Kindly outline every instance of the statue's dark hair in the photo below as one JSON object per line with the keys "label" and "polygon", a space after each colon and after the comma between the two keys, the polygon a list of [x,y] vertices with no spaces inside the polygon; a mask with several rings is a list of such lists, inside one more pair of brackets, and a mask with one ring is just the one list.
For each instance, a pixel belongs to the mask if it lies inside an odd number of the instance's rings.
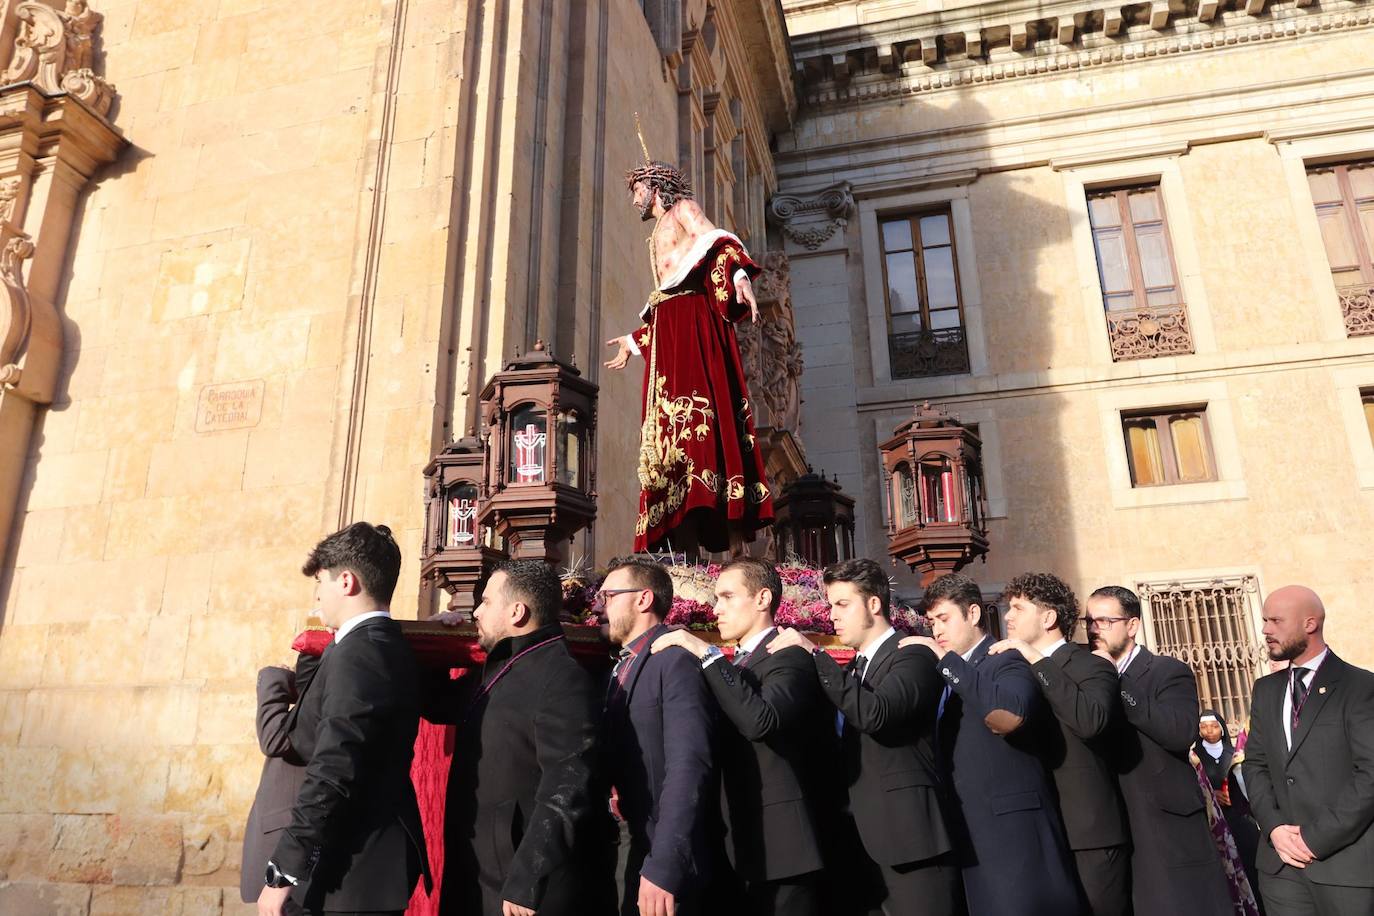
{"label": "statue's dark hair", "polygon": [[658,194],[659,201],[665,210],[669,209],[680,200],[694,200],[694,192],[686,175],[673,164],[655,160],[626,172],[627,186],[632,189],[635,183],[641,181]]}

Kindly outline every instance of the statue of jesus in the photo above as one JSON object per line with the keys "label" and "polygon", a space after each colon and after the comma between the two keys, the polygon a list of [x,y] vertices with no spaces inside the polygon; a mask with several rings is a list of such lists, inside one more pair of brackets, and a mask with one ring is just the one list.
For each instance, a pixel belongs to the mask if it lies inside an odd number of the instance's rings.
{"label": "statue of jesus", "polygon": [[633,202],[644,221],[655,220],[649,244],[655,287],[639,316],[644,322],[635,332],[606,342],[618,350],[605,366],[623,370],[632,354],[645,358],[639,473],[641,489],[634,545],[636,552],[664,548],[692,553],[698,550],[740,552],[744,542],[773,519],[773,508],[762,457],[756,446],[749,394],[733,324],[747,317],[757,321],[758,308],[750,279],[761,272],[738,237],[711,224],[695,200],[687,177],[673,165],[658,161],[649,161],[626,174]]}

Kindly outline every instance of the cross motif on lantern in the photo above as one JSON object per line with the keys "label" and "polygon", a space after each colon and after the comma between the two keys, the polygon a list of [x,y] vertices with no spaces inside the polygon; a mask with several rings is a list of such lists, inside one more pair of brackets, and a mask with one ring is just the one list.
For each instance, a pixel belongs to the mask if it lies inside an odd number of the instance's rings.
{"label": "cross motif on lantern", "polygon": [[538,483],[544,480],[545,447],[548,435],[531,422],[525,426],[523,430],[515,433],[513,438],[517,453],[516,462],[517,482],[528,483]]}
{"label": "cross motif on lantern", "polygon": [[452,546],[467,545],[474,541],[476,534],[476,518],[477,506],[474,499],[454,497],[449,500],[449,515],[448,544]]}

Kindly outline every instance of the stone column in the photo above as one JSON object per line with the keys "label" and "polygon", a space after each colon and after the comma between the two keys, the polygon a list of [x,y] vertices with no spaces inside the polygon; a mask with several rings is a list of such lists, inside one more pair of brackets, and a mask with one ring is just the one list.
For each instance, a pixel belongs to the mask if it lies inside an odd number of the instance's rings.
{"label": "stone column", "polygon": [[102,18],[82,0],[70,0],[61,11],[41,2],[10,2],[5,6],[3,30],[10,58],[0,78],[0,281],[5,289],[0,306],[0,557],[8,556],[9,539],[19,507],[23,477],[35,429],[43,409],[52,403],[59,386],[64,352],[64,330],[57,299],[79,196],[98,168],[114,160],[127,143],[107,119],[115,88],[93,73],[92,37]]}

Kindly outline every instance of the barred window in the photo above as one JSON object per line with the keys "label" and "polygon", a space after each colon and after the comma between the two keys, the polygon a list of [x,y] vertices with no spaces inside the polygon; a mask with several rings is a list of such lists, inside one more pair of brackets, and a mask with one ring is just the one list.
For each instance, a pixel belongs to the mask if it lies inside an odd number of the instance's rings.
{"label": "barred window", "polygon": [[1204,580],[1136,583],[1136,589],[1146,607],[1152,651],[1179,659],[1189,665],[1196,678],[1201,708],[1214,708],[1231,724],[1242,724],[1248,721],[1252,684],[1263,672],[1264,656],[1255,623],[1260,605],[1257,580],[1252,576],[1235,576]]}
{"label": "barred window", "polygon": [[905,378],[969,372],[958,269],[951,211],[945,210],[884,219],[880,224],[892,378]]}

